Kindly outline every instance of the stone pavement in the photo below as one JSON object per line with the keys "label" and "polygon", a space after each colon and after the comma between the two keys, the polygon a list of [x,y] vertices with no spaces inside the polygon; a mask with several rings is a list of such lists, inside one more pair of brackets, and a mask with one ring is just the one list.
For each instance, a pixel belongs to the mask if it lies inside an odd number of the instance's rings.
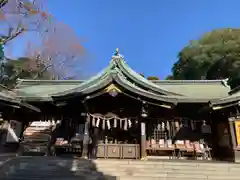
{"label": "stone pavement", "polygon": [[7,162],[11,160],[16,157],[15,153],[4,153],[0,154],[0,169],[1,167],[2,166]]}
{"label": "stone pavement", "polygon": [[82,160],[53,157],[43,157],[40,156],[36,157],[18,157],[9,163],[7,163],[6,167],[0,170],[1,180],[58,180],[77,180],[75,179],[82,180],[88,180],[93,179],[100,180],[104,179],[113,180],[110,176],[104,176],[103,173],[97,171],[94,165],[91,161],[80,159]]}

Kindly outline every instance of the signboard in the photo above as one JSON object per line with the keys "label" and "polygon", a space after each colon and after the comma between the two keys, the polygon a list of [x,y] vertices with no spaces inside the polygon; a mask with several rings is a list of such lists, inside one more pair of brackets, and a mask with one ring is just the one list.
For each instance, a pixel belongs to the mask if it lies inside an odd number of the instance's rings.
{"label": "signboard", "polygon": [[36,127],[47,127],[51,126],[51,122],[47,121],[34,121],[29,125],[33,127],[35,126]]}
{"label": "signboard", "polygon": [[237,142],[237,146],[240,146],[240,120],[236,120],[235,123],[235,130]]}

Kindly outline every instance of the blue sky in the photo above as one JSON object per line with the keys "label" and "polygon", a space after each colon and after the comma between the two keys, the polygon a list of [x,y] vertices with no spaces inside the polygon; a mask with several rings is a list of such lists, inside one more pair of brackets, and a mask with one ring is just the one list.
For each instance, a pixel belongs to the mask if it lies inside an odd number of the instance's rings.
{"label": "blue sky", "polygon": [[236,0],[143,0],[123,0],[119,1],[107,0],[49,0],[48,6],[51,14],[68,25],[75,30],[79,37],[87,38],[85,45],[92,56],[90,72],[95,73],[99,71],[107,65],[116,47],[120,49],[120,53],[124,55],[126,60],[131,67],[138,72],[143,72],[146,76],[153,75],[158,76],[162,79],[170,73],[172,65],[177,59],[178,52],[191,40],[199,38],[202,34],[216,28],[240,27],[239,15],[240,1]]}

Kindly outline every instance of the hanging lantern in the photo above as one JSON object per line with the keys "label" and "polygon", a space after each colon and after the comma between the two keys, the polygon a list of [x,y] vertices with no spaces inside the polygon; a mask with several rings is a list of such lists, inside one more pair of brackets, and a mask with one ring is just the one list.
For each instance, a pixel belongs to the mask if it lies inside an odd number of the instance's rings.
{"label": "hanging lantern", "polygon": [[141,116],[144,118],[146,118],[148,115],[146,108],[148,108],[145,106],[147,106],[144,101],[143,103],[141,111],[143,112],[141,112]]}

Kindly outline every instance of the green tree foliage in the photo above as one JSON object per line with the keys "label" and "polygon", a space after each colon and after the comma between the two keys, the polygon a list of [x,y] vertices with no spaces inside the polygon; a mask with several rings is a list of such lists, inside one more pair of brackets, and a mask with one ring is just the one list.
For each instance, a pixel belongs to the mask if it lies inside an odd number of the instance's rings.
{"label": "green tree foliage", "polygon": [[0,41],[0,60],[3,60],[4,56],[4,46],[1,42],[1,38]]}
{"label": "green tree foliage", "polygon": [[22,57],[16,60],[9,60],[9,59],[5,62],[3,66],[4,66],[2,74],[4,74],[4,77],[2,81],[3,84],[10,88],[14,87],[18,78],[23,79],[51,79],[51,73],[50,73],[45,65],[40,63],[36,60],[33,60],[26,57]]}
{"label": "green tree foliage", "polygon": [[211,32],[204,34],[200,39],[196,41],[192,41],[179,53],[178,60],[173,66],[172,71],[172,79],[217,79],[229,78],[229,83],[233,88],[240,84],[239,78],[240,60],[240,29],[218,29]]}
{"label": "green tree foliage", "polygon": [[172,75],[168,75],[165,79],[166,80],[174,80],[174,77]]}
{"label": "green tree foliage", "polygon": [[8,1],[9,0],[0,0],[0,8],[4,7],[6,5]]}
{"label": "green tree foliage", "polygon": [[147,79],[150,80],[160,80],[159,77],[155,76],[148,76]]}

